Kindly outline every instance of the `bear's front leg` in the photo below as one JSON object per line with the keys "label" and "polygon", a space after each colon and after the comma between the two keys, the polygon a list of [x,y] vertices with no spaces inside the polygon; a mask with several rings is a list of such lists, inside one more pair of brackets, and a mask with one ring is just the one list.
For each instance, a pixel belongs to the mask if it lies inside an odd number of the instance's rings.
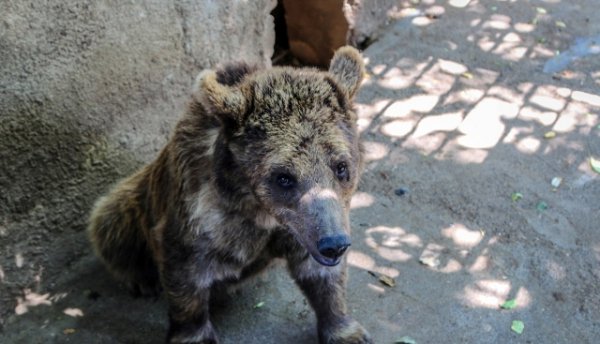
{"label": "bear's front leg", "polygon": [[199,282],[199,273],[196,266],[183,263],[175,264],[171,262],[173,264],[165,264],[165,268],[163,272],[163,285],[165,290],[165,294],[169,305],[169,328],[167,336],[167,343],[219,344],[219,342],[215,331],[209,318],[210,287],[203,287]]}
{"label": "bear's front leg", "polygon": [[305,256],[304,259],[288,259],[289,267],[293,277],[309,301],[316,314],[318,327],[319,343],[324,344],[368,344],[373,342],[367,331],[356,321],[347,315],[345,296],[346,274],[346,263],[345,258],[338,266],[330,267],[322,266],[309,256]]}
{"label": "bear's front leg", "polygon": [[169,298],[169,328],[167,338],[167,343],[183,343],[206,344],[219,344],[218,339],[208,315],[208,294],[207,290],[197,291],[194,294],[173,296],[172,292]]}

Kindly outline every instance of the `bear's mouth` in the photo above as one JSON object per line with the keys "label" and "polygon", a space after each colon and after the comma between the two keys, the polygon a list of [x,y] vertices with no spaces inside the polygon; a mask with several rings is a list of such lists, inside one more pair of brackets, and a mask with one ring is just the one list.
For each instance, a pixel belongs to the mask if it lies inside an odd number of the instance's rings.
{"label": "bear's mouth", "polygon": [[297,230],[290,226],[291,227],[287,227],[290,231],[299,244],[303,247],[314,260],[323,266],[332,267],[339,265],[343,258],[345,253],[335,258],[327,257],[321,254],[317,249],[317,244],[315,241],[314,245],[309,244],[312,240],[299,234]]}
{"label": "bear's mouth", "polygon": [[305,244],[305,240],[294,231],[294,235],[300,244],[305,248],[308,253],[315,261],[324,266],[331,267],[338,265],[341,261],[344,255],[334,258],[332,258],[321,255],[315,247],[313,248],[311,245]]}
{"label": "bear's mouth", "polygon": [[330,258],[317,254],[312,254],[311,252],[311,256],[320,264],[325,266],[332,267],[337,265],[341,262],[343,255],[339,257],[335,258]]}

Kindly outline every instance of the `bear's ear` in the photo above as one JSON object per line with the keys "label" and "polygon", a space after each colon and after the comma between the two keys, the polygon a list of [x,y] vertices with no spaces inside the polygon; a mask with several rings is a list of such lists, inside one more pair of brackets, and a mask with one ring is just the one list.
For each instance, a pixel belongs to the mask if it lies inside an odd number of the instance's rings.
{"label": "bear's ear", "polygon": [[362,80],[364,72],[364,65],[363,60],[359,52],[354,48],[350,46],[345,46],[338,49],[335,53],[330,65],[329,72],[334,76],[336,80],[344,89],[349,98],[353,97],[358,89]]}
{"label": "bear's ear", "polygon": [[197,76],[194,87],[193,94],[194,99],[201,104],[207,111],[221,120],[226,125],[235,124],[240,125],[241,118],[245,111],[246,105],[245,99],[240,89],[235,86],[230,86],[220,83],[216,72],[212,70],[204,70]]}

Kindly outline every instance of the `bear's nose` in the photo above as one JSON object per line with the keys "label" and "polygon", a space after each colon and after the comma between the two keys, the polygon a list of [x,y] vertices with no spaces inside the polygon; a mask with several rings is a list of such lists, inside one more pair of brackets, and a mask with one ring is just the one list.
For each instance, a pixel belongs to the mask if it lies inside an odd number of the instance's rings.
{"label": "bear's nose", "polygon": [[335,236],[330,236],[319,239],[317,244],[317,248],[320,254],[328,258],[335,259],[343,255],[347,248],[351,245],[350,238],[346,235],[337,235]]}

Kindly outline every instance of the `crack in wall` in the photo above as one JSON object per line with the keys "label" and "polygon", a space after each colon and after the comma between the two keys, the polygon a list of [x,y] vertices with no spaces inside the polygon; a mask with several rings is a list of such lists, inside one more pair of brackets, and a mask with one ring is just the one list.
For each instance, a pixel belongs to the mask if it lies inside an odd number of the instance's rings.
{"label": "crack in wall", "polygon": [[185,1],[181,0],[174,0],[174,7],[177,14],[179,18],[179,22],[181,29],[181,44],[185,55],[192,62],[194,66],[199,67],[200,65],[198,61],[194,56],[192,49],[192,40],[190,34],[190,20],[186,10]]}

